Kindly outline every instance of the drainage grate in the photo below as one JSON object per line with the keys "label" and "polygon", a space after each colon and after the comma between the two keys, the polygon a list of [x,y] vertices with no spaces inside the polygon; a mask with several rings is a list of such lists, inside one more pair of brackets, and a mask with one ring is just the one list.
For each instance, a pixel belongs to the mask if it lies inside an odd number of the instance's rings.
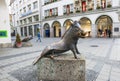
{"label": "drainage grate", "polygon": [[90,45],[90,47],[100,47],[97,45]]}

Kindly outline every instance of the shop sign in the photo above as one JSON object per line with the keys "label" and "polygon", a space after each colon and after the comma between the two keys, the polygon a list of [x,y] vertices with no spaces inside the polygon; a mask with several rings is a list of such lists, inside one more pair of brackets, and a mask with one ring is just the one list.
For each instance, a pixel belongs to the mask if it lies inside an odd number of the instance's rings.
{"label": "shop sign", "polygon": [[7,37],[7,30],[0,30],[0,38],[4,38]]}

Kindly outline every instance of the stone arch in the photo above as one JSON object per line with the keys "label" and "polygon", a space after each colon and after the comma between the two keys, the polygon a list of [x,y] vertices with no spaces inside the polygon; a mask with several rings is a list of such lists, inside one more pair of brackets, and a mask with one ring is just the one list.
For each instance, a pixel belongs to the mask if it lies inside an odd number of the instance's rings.
{"label": "stone arch", "polygon": [[50,25],[47,23],[45,23],[43,28],[44,30],[44,37],[50,37]]}
{"label": "stone arch", "polygon": [[92,25],[92,23],[90,19],[86,17],[82,17],[79,22],[80,22],[80,24],[82,28],[85,32],[87,32],[86,36],[89,37],[91,37]]}
{"label": "stone arch", "polygon": [[53,31],[54,35],[53,33],[54,37],[61,37],[61,25],[59,21],[54,21],[52,24]]}
{"label": "stone arch", "polygon": [[112,32],[113,24],[112,26],[113,22],[113,21],[111,17],[107,15],[102,15],[97,18],[95,23],[97,28],[96,27],[97,31],[97,36],[100,37],[109,37],[113,34],[109,34]]}
{"label": "stone arch", "polygon": [[66,31],[70,26],[71,24],[71,21],[74,21],[72,19],[68,19],[64,21],[63,28],[64,26]]}

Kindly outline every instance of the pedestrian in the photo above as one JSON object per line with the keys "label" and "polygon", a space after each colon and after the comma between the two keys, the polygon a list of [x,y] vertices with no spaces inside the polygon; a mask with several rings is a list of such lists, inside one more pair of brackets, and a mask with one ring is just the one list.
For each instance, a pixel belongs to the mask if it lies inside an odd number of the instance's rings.
{"label": "pedestrian", "polygon": [[40,33],[39,31],[37,35],[38,39],[35,41],[40,41],[41,43]]}
{"label": "pedestrian", "polygon": [[110,39],[111,37],[111,33],[112,33],[110,29],[108,29],[108,34]]}

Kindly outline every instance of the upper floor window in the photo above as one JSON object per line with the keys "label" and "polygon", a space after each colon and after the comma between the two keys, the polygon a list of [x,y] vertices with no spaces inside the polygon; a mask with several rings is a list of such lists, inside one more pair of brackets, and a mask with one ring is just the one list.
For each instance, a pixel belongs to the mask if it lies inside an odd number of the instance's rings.
{"label": "upper floor window", "polygon": [[54,16],[58,16],[58,8],[54,8],[46,10],[45,11],[45,15],[46,19],[48,17]]}
{"label": "upper floor window", "polygon": [[22,9],[20,9],[20,14],[22,14]]}
{"label": "upper floor window", "polygon": [[28,11],[31,10],[31,4],[29,4],[28,7]]}
{"label": "upper floor window", "polygon": [[19,4],[23,3],[22,2],[22,0],[19,0]]}
{"label": "upper floor window", "polygon": [[23,23],[21,19],[20,22],[21,26]]}
{"label": "upper floor window", "polygon": [[107,8],[112,7],[112,0],[107,0],[107,7],[109,7]]}
{"label": "upper floor window", "polygon": [[44,0],[44,3],[45,5],[48,4],[58,1],[59,0]]}
{"label": "upper floor window", "polygon": [[23,20],[24,22],[25,25],[27,22],[27,20],[26,19]]}
{"label": "upper floor window", "polygon": [[37,15],[34,16],[34,21],[39,21],[39,16]]}
{"label": "upper floor window", "polygon": [[87,7],[88,11],[95,9],[94,8],[94,1],[92,0],[88,0],[88,4]]}
{"label": "upper floor window", "polygon": [[23,8],[24,14],[26,11],[26,7]]}
{"label": "upper floor window", "polygon": [[68,14],[73,13],[74,9],[73,4],[67,4],[69,5],[64,5],[63,8],[64,14]]}
{"label": "upper floor window", "polygon": [[32,22],[32,17],[29,17],[28,19],[29,23]]}
{"label": "upper floor window", "polygon": [[33,3],[33,9],[39,8],[38,7],[38,2],[37,1]]}

